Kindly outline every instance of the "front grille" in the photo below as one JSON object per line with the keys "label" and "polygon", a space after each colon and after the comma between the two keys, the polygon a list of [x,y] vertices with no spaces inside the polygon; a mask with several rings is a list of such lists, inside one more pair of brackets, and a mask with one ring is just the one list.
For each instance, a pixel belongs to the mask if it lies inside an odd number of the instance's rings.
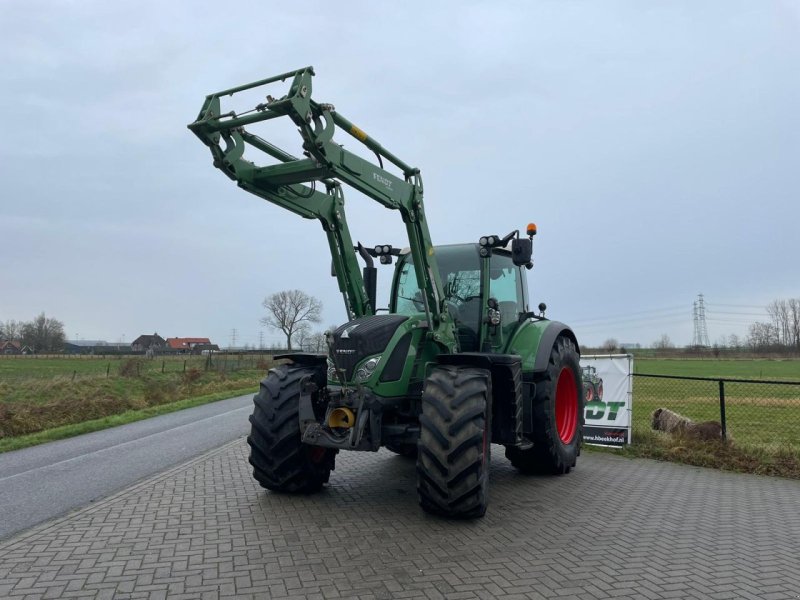
{"label": "front grille", "polygon": [[356,364],[368,356],[382,352],[397,329],[409,317],[401,315],[376,315],[356,319],[341,326],[333,332],[333,351],[336,366],[340,369],[344,369],[348,381],[352,379]]}

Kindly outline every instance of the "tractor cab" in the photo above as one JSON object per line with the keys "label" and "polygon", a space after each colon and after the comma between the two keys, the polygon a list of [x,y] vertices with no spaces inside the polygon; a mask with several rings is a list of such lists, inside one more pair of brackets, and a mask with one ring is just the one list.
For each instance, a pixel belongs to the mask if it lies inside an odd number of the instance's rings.
{"label": "tractor cab", "polygon": [[[488,259],[480,257],[480,244],[460,244],[435,247],[439,276],[443,285],[445,308],[455,330],[458,352],[504,353],[516,329],[526,320],[520,315],[528,315],[527,300],[527,281],[521,266],[515,265],[509,251],[497,248]],[[425,299],[410,251],[404,249],[396,253],[398,260],[395,269],[388,312],[353,319],[331,332],[330,354],[328,361],[328,379],[332,384],[352,382],[369,385],[375,392],[387,387],[380,384],[399,380],[410,349],[419,345],[407,343],[412,337],[419,338],[429,329],[426,313]],[[371,376],[380,371],[379,377]]]}
{"label": "tractor cab", "polygon": [[[527,279],[519,266],[514,265],[510,251],[496,250],[488,260],[481,260],[479,244],[460,244],[436,247],[435,252],[444,293],[447,311],[455,324],[460,352],[503,351],[504,341],[508,340],[519,323],[520,314],[527,313]],[[424,312],[423,294],[419,287],[414,265],[409,252],[404,252],[401,256],[395,272],[389,313],[406,315]],[[492,318],[498,322],[485,330],[482,326],[488,318],[491,309],[499,313]],[[488,269],[489,288],[487,293],[483,288],[482,269]]]}

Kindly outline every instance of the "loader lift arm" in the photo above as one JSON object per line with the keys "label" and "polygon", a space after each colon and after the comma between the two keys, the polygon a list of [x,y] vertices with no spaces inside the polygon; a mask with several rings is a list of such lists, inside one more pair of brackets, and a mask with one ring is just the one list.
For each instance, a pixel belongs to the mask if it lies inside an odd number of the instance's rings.
{"label": "loader lift arm", "polygon": [[[423,292],[430,337],[450,352],[456,351],[454,326],[444,306],[444,295],[423,204],[423,187],[419,170],[405,163],[336,111],[332,105],[317,103],[311,99],[313,67],[301,69],[208,95],[196,120],[188,126],[211,150],[215,165],[245,190],[303,217],[318,219],[326,232],[340,289],[350,318],[372,315],[376,310],[370,303],[358,265],[344,211],[344,199],[340,182],[347,184],[388,208],[400,211],[407,233],[419,287]],[[245,126],[287,115],[299,129],[306,158],[297,158],[265,140],[245,130]],[[277,99],[268,95],[266,101],[245,114],[221,113],[221,97],[277,82],[292,78],[289,94]],[[381,165],[376,165],[347,150],[332,139],[338,126],[375,153]],[[247,144],[280,162],[261,167],[243,158]],[[402,179],[382,167],[382,158],[395,165],[403,174]],[[325,185],[325,192],[317,191],[314,184],[318,181]]]}

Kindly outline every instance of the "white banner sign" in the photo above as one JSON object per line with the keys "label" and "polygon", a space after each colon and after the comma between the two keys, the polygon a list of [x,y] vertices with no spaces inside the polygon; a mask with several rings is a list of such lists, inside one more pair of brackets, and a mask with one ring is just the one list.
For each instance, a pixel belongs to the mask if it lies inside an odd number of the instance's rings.
{"label": "white banner sign", "polygon": [[611,446],[622,446],[631,442],[632,386],[633,355],[588,355],[581,357],[580,362],[582,369],[585,399],[585,409],[584,442],[588,444]]}

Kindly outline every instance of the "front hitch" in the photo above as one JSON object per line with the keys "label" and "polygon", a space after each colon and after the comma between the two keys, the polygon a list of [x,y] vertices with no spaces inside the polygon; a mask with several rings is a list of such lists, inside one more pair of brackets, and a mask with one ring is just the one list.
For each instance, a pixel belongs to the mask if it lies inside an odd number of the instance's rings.
{"label": "front hitch", "polygon": [[317,386],[311,384],[315,389],[307,392],[305,390],[300,394],[299,415],[302,442],[311,445],[339,449],[369,451],[377,451],[380,447],[380,437],[382,414],[381,405],[367,392],[362,389],[350,392],[358,394],[354,413],[355,417],[349,427],[336,425],[346,425],[338,416],[337,409],[346,407],[335,407],[329,410],[324,423],[319,423],[313,413],[312,394]]}

